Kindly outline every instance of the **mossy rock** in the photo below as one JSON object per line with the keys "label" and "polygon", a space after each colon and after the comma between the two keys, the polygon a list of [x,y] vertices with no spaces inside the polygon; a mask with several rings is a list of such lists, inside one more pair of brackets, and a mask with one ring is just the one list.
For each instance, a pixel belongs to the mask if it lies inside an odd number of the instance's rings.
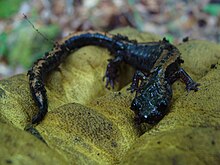
{"label": "mossy rock", "polygon": [[190,40],[189,42],[185,42],[178,45],[178,47],[184,60],[184,64],[183,65],[184,69],[196,78],[199,79],[206,75],[211,69],[211,66],[217,64],[217,62],[220,58],[220,45],[212,42],[210,42],[203,40]]}
{"label": "mossy rock", "polygon": [[[33,128],[43,138],[44,142],[30,135],[25,141],[37,146],[39,142],[44,146],[48,145],[50,148],[40,148],[46,152],[48,149],[58,151],[63,160],[67,159],[69,164],[144,164],[150,164],[153,162],[156,164],[170,164],[170,161],[177,162],[181,164],[187,163],[191,164],[195,163],[202,164],[209,161],[209,157],[201,157],[202,153],[211,155],[210,160],[214,164],[219,161],[215,155],[219,155],[219,128],[219,105],[218,101],[220,96],[219,83],[219,65],[216,70],[209,67],[219,61],[219,45],[205,41],[191,41],[177,45],[180,50],[185,61],[183,66],[192,77],[201,84],[200,91],[186,93],[184,85],[178,82],[173,85],[174,95],[170,112],[154,127],[144,124],[140,126],[135,124],[134,119],[134,115],[130,108],[130,104],[135,95],[126,91],[133,74],[133,69],[126,65],[122,66],[121,71],[122,73],[114,91],[105,89],[105,84],[102,80],[107,64],[107,59],[111,58],[110,53],[105,49],[92,46],[88,46],[80,49],[71,55],[55,70],[48,75],[45,83],[48,96],[49,110],[43,121],[38,125]],[[0,120],[8,125],[18,128],[16,132],[11,133],[16,137],[18,132],[28,134],[23,131],[26,126],[30,124],[31,119],[38,110],[32,99],[29,89],[27,76],[24,73],[10,78],[0,81]],[[141,42],[154,41],[158,41],[161,37],[146,33],[141,33],[133,29],[127,28],[111,32],[127,35],[131,39],[135,39]],[[201,47],[206,47],[213,51],[203,54]],[[201,159],[189,159],[191,154],[199,157]],[[192,57],[194,62],[197,60],[198,66],[191,62]],[[202,136],[202,137],[196,144],[196,139]],[[204,145],[199,145],[200,141],[204,141]],[[44,155],[42,159],[46,159],[47,155]],[[193,139],[187,138],[189,134]],[[18,139],[22,144],[23,139]],[[17,148],[17,152],[22,149]],[[194,54],[196,49],[197,55]]]}
{"label": "mossy rock", "polygon": [[0,131],[1,129],[0,138],[0,144],[1,148],[0,153],[0,164],[3,165],[14,164],[12,165],[25,164],[31,164],[35,165],[44,164],[51,164],[58,165],[62,164],[65,165],[69,164],[66,158],[60,154],[55,150],[53,150],[43,143],[36,138],[33,138],[33,136],[26,132],[14,127],[11,125],[0,122]]}

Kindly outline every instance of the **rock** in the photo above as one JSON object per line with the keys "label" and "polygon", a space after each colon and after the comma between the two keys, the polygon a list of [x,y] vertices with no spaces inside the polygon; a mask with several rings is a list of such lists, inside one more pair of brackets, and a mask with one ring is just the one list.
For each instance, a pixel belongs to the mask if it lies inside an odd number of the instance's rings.
{"label": "rock", "polygon": [[23,129],[32,115],[36,112],[37,108],[34,104],[33,99],[32,101],[31,95],[29,89],[27,77],[25,74],[20,74],[7,79],[5,79],[0,81],[0,108],[1,110],[0,119],[4,121],[5,122],[10,123],[21,129]]}
{"label": "rock", "polygon": [[14,127],[9,124],[7,124],[0,122],[0,131],[1,129],[0,138],[0,144],[1,148],[0,153],[0,164],[3,165],[10,164],[23,165],[34,164],[32,165],[45,164],[51,164],[58,165],[62,164],[65,165],[69,164],[66,158],[60,155],[57,151],[50,149],[47,145],[43,143],[33,136],[19,129]]}
{"label": "rock", "polygon": [[[197,93],[192,91],[188,93],[184,90],[185,86],[178,82],[173,85],[174,95],[169,113],[156,126],[151,126],[144,124],[140,126],[135,124],[133,119],[134,115],[130,109],[130,105],[134,95],[126,91],[133,74],[133,69],[124,64],[122,67],[122,73],[115,90],[106,90],[105,84],[102,80],[106,67],[108,58],[111,58],[109,52],[105,49],[92,46],[88,46],[80,49],[71,55],[55,70],[48,75],[45,82],[48,96],[49,110],[43,121],[38,125],[33,128],[47,144],[50,148],[41,147],[40,149],[36,147],[36,152],[47,152],[58,151],[60,155],[57,158],[66,160],[71,164],[144,164],[169,164],[174,163],[187,164],[204,164],[204,162],[210,162],[214,164],[218,162],[219,149],[219,101],[220,94],[219,81],[219,65],[216,65],[217,69],[210,69],[211,64],[217,64],[219,57],[219,48],[216,44],[205,41],[189,41],[178,46],[185,61],[183,66],[201,85],[200,89]],[[16,129],[17,133],[12,131],[12,136],[16,137],[18,133],[23,134],[28,134],[22,130],[30,123],[31,119],[38,110],[33,101],[29,90],[28,79],[25,74],[22,74],[0,81],[0,121],[10,125],[11,129]],[[140,42],[154,41],[158,41],[161,37],[146,33],[141,33],[129,28],[112,31],[115,34],[119,33],[129,36],[130,39],[136,39]],[[37,146],[39,143],[45,146],[40,140],[32,141],[36,137],[30,135],[29,140],[25,138],[25,142],[30,142]],[[205,52],[204,48],[210,49],[210,51]],[[210,157],[201,155],[210,154]],[[191,154],[196,157],[190,157]]]}
{"label": "rock", "polygon": [[178,45],[177,46],[181,53],[181,55],[184,60],[184,64],[182,65],[186,70],[188,72],[194,77],[198,79],[201,78],[207,74],[211,69],[211,65],[213,64],[217,64],[217,62],[220,58],[220,45],[213,42],[209,42],[204,40],[189,40],[189,42],[185,42]]}
{"label": "rock", "polygon": [[139,164],[154,165],[163,165],[178,164],[182,165],[189,164],[201,164],[199,165],[208,164],[217,165],[220,161],[219,152],[220,142],[219,138],[220,136],[220,132],[214,128],[196,128],[188,127],[184,128],[173,129],[164,131],[159,131],[155,134],[145,134],[137,140],[137,141],[134,145],[129,151],[124,158],[126,158],[120,164],[127,165]]}

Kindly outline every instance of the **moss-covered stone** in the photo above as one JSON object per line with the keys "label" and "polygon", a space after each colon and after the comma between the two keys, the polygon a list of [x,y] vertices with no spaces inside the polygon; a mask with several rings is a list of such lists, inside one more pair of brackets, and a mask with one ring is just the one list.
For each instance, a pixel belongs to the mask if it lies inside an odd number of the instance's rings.
{"label": "moss-covered stone", "polygon": [[145,134],[141,137],[138,140],[133,147],[129,150],[128,154],[124,157],[125,159],[120,164],[127,165],[139,164],[154,165],[171,165],[169,164],[187,165],[185,164],[193,165],[197,164],[201,165],[210,164],[215,165],[219,164],[220,160],[219,153],[220,155],[220,141],[219,139],[220,135],[220,131],[218,131],[214,128],[203,128],[205,127],[196,128],[188,127],[184,128],[173,129],[164,131],[159,131],[155,134]]}
{"label": "moss-covered stone", "polygon": [[65,165],[69,164],[67,160],[64,156],[62,156],[55,150],[53,150],[33,136],[17,128],[16,128],[9,124],[1,123],[0,121],[0,131],[1,129],[0,138],[0,147],[1,145],[0,154],[0,164],[3,165],[13,164],[14,165],[26,165],[31,164],[36,165],[43,164],[41,165],[52,164],[58,165],[62,164]]}
{"label": "moss-covered stone", "polygon": [[[134,115],[130,108],[130,104],[135,95],[126,91],[128,83],[131,81],[133,70],[126,65],[123,64],[122,73],[114,91],[105,89],[105,84],[102,80],[110,54],[106,49],[90,46],[80,49],[71,55],[55,70],[48,75],[45,83],[48,96],[49,110],[43,121],[35,127],[51,150],[59,151],[59,153],[64,160],[68,159],[68,163],[73,164],[144,164],[169,164],[173,163],[186,164],[204,164],[207,162],[214,164],[218,162],[219,148],[219,110],[220,104],[218,101],[220,97],[219,74],[219,67],[217,64],[217,69],[210,69],[211,64],[216,64],[219,60],[219,48],[217,44],[206,42],[208,41],[189,41],[189,42],[178,45],[185,62],[183,66],[201,85],[199,92],[190,92],[188,93],[184,90],[185,86],[178,82],[173,85],[174,95],[169,113],[156,125],[152,127],[148,125],[139,126],[134,123]],[[32,117],[38,110],[33,101],[29,90],[27,76],[22,74],[0,81],[0,121],[21,129],[11,133],[17,137],[17,132],[26,133],[22,131],[30,122]],[[129,36],[130,39],[136,39],[140,42],[154,41],[158,41],[160,37],[145,33],[141,33],[129,28],[112,31],[115,34],[119,33]],[[32,141],[35,137],[31,137],[24,140],[37,145],[40,143],[45,144],[39,141]],[[140,138],[143,130],[147,131]],[[48,148],[41,148],[47,152]],[[120,89],[120,93],[115,91]],[[206,157],[201,155],[211,155]]]}
{"label": "moss-covered stone", "polygon": [[17,127],[21,129],[23,129],[32,115],[37,111],[37,107],[34,104],[33,100],[32,100],[26,75],[24,74],[20,74],[4,80],[0,80],[0,93],[1,91],[0,98],[0,118],[6,122],[11,123]]}
{"label": "moss-covered stone", "polygon": [[189,40],[189,42],[185,42],[178,45],[177,46],[181,53],[181,55],[184,60],[184,64],[182,65],[187,72],[188,72],[194,77],[198,79],[206,75],[211,69],[211,65],[213,64],[217,64],[217,62],[220,58],[220,45],[213,42],[211,42],[203,40]]}

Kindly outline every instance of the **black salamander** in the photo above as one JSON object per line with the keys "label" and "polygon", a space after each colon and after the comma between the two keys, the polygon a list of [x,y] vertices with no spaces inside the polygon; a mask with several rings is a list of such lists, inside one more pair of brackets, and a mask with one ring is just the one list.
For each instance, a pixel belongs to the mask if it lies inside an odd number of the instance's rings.
{"label": "black salamander", "polygon": [[[149,124],[155,124],[159,122],[168,112],[168,108],[170,104],[172,96],[172,90],[171,86],[176,80],[181,79],[186,85],[186,90],[188,91],[192,90],[197,91],[199,84],[193,81],[189,75],[179,66],[184,61],[180,58],[180,54],[179,50],[164,39],[163,41],[166,46],[163,48],[163,52],[157,60],[152,68],[151,72],[147,75],[142,71],[137,70],[134,76],[132,84],[130,90],[135,91],[136,89],[136,97],[132,100],[131,108],[136,114],[135,118],[138,123],[146,122]],[[142,81],[139,83],[140,79]]]}
{"label": "black salamander", "polygon": [[138,43],[137,41],[129,40],[128,37],[120,35],[113,35],[106,33],[97,32],[89,31],[91,32],[80,33],[76,33],[63,42],[55,46],[50,52],[46,53],[44,57],[37,60],[28,72],[30,89],[34,100],[39,109],[38,114],[31,119],[33,124],[41,122],[46,114],[48,107],[48,103],[45,86],[44,85],[44,77],[55,68],[59,66],[62,61],[70,54],[80,48],[89,45],[93,45],[106,48],[114,55],[114,59],[110,59],[104,77],[106,80],[106,87],[110,86],[114,89],[114,82],[117,77],[120,64],[124,62],[130,65],[136,69],[130,89],[132,92],[136,91],[136,96],[132,102],[131,109],[136,113],[136,119],[140,122],[146,122],[151,124],[156,123],[167,113],[167,108],[170,102],[172,95],[171,84],[178,79],[181,79],[186,85],[187,90],[192,90],[197,91],[198,84],[192,80],[180,66],[180,64],[184,61],[180,59],[180,53],[177,48],[172,45],[164,38],[162,41],[156,42]]}

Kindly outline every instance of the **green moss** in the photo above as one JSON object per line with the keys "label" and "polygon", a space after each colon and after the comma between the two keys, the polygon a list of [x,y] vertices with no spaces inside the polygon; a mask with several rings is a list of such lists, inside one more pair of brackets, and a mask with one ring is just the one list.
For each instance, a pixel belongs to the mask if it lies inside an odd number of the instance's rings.
{"label": "green moss", "polygon": [[0,57],[3,56],[4,56],[5,52],[6,54],[7,42],[7,34],[5,33],[1,33],[0,36],[0,44],[1,42],[0,49]]}
{"label": "green moss", "polygon": [[48,146],[41,142],[33,136],[22,130],[15,128],[9,124],[4,124],[0,122],[0,131],[1,129],[0,138],[1,139],[0,144],[1,148],[0,153],[0,164],[3,165],[9,164],[22,165],[26,165],[31,164],[35,165],[42,164],[64,164],[64,165],[68,164],[66,159],[60,155],[57,151],[48,148]]}
{"label": "green moss", "polygon": [[209,4],[205,6],[204,5],[203,11],[204,11],[212,15],[217,16],[220,14],[220,4]]}
{"label": "green moss", "polygon": [[[20,65],[27,69],[32,65],[35,60],[43,56],[45,51],[50,50],[53,45],[52,44],[52,43],[44,38],[31,27],[27,23],[23,22],[23,23],[7,36],[9,40],[8,45],[8,49],[7,60],[8,58],[10,66],[15,66]],[[59,30],[58,26],[54,25],[52,25],[47,27],[39,28],[39,31],[46,36],[47,36],[47,38],[52,40],[55,37]]]}
{"label": "green moss", "polygon": [[21,4],[24,0],[1,0],[0,3],[0,18],[8,18],[12,16],[13,14],[17,12]]}

